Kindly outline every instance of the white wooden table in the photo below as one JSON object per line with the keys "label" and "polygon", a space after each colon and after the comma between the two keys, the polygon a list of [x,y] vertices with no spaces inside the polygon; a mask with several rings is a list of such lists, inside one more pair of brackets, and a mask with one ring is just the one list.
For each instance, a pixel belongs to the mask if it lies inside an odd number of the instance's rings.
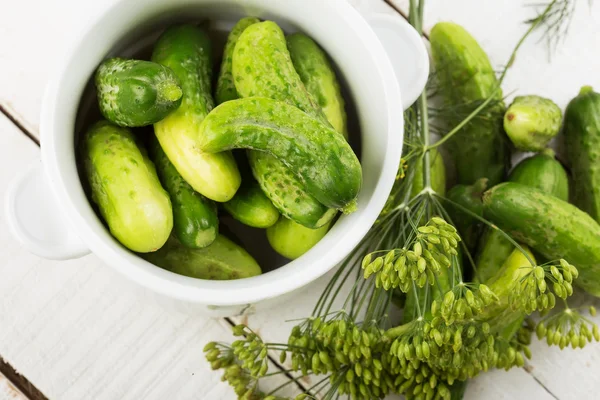
{"label": "white wooden table", "polygon": [[[0,356],[23,376],[20,380],[10,372],[0,373],[0,399],[38,398],[35,388],[49,399],[234,399],[233,392],[209,368],[203,357],[202,348],[206,342],[230,337],[230,321],[191,317],[162,309],[116,275],[93,255],[67,262],[48,261],[28,254],[11,238],[0,213]],[[86,23],[93,14],[117,0],[89,1],[67,0],[22,0],[3,3],[0,13],[0,194],[4,194],[10,178],[37,157],[39,150],[37,142],[39,115],[43,90],[49,78],[49,65],[57,61],[76,27]],[[589,9],[585,0],[575,0],[580,3],[567,38],[549,63],[544,46],[533,38],[521,50],[505,82],[505,93],[537,93],[551,98],[564,107],[584,83],[600,87],[600,7]],[[533,345],[535,357],[526,368],[485,374],[468,385],[467,399],[600,399],[600,345],[594,344],[582,351],[562,351],[537,343]],[[518,38],[527,28],[521,23],[533,13],[524,0],[428,0],[425,17],[427,29],[440,20],[452,20],[465,26],[487,50],[495,66],[502,66]],[[285,340],[291,324],[283,321],[308,315],[323,284],[322,280],[309,286],[293,304],[266,313],[249,316],[245,321],[268,341]],[[381,0],[350,0],[361,11],[374,10],[398,15]],[[394,0],[400,10],[407,10],[408,0]]]}

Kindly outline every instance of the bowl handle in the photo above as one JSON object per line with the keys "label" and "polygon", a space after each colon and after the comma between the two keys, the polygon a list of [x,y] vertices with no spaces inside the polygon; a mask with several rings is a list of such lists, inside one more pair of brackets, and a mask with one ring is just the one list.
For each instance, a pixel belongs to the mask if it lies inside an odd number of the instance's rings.
{"label": "bowl handle", "polygon": [[412,105],[425,88],[429,73],[429,57],[423,40],[417,32],[405,19],[398,15],[392,15],[380,13],[369,13],[366,18],[382,44],[390,60],[400,86],[403,106],[404,110]]}
{"label": "bowl handle", "polygon": [[60,208],[46,176],[41,160],[37,160],[31,166],[15,177],[10,184],[6,193],[5,206],[5,212],[9,228],[14,237],[30,252],[43,258],[61,260],[79,258],[90,252],[79,238]]}

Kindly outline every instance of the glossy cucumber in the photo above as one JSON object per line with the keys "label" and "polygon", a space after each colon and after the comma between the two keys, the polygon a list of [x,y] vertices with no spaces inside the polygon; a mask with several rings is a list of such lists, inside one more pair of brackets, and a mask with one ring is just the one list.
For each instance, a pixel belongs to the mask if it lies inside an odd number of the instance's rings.
{"label": "glossy cucumber", "polygon": [[562,120],[562,114],[561,110],[552,100],[533,95],[526,96],[517,96],[507,110],[504,117],[504,128],[507,134],[517,149],[525,151],[541,151],[547,146],[551,139],[558,134]]}
{"label": "glossy cucumber", "polygon": [[231,153],[207,154],[199,151],[197,143],[201,138],[200,124],[213,107],[211,91],[211,51],[209,37],[200,29],[191,25],[180,25],[167,29],[159,39],[154,49],[152,60],[172,69],[180,81],[183,91],[183,98],[180,107],[154,126],[156,135],[164,151],[179,173],[196,191],[213,200],[223,202],[230,200],[240,186],[241,178]]}
{"label": "glossy cucumber", "polygon": [[[233,63],[233,74],[238,94],[242,97],[258,95],[287,102],[325,122],[326,118],[319,106],[306,89],[291,60],[283,32],[276,24],[270,21],[265,21],[247,28],[240,37],[234,50]],[[283,215],[309,228],[317,228],[330,220],[334,214],[306,191],[303,185],[283,163],[268,153],[250,151],[249,159],[254,175],[265,193]]]}
{"label": "glossy cucumber", "polygon": [[223,55],[215,93],[215,99],[217,104],[220,104],[226,101],[237,99],[239,97],[237,93],[233,79],[232,70],[233,51],[239,37],[246,28],[251,25],[260,22],[259,18],[251,17],[246,17],[239,20],[234,26],[228,36]]}
{"label": "glossy cucumber", "polygon": [[352,212],[356,206],[356,199],[362,183],[362,172],[360,164],[352,149],[342,136],[327,125],[286,103],[266,98],[254,97],[230,101],[217,106],[204,120],[200,126],[198,148],[205,152],[216,153],[237,148],[244,148],[269,152],[285,164],[303,184],[308,192],[324,205],[330,208],[341,209],[346,212]]}
{"label": "glossy cucumber", "polygon": [[496,186],[485,193],[483,199],[485,217],[509,234],[516,240],[527,245],[547,259],[552,260],[563,258],[578,268],[579,276],[575,283],[593,296],[600,296],[600,225],[586,213],[574,206],[549,194],[517,183],[508,182]]}
{"label": "glossy cucumber", "polygon": [[155,164],[160,181],[169,194],[172,203],[174,220],[174,227],[173,232],[182,244],[191,248],[202,248],[211,244],[217,236],[219,224],[216,205],[210,200],[194,190],[181,176],[174,167],[162,149],[157,139],[153,137],[149,146],[149,152],[152,160]]}
{"label": "glossy cucumber", "polygon": [[178,80],[174,73],[168,68],[155,62],[118,58],[111,58],[103,62],[96,71],[95,80],[100,111],[106,119],[120,126],[135,127],[150,125],[161,120],[180,105],[182,96],[182,91]]}
{"label": "glossy cucumber", "polygon": [[480,178],[488,178],[490,186],[499,183],[504,179],[508,163],[509,152],[503,132],[502,122],[505,109],[495,72],[486,53],[469,33],[459,25],[448,22],[440,22],[433,27],[430,37],[431,50],[440,93],[444,99],[444,107],[452,111],[441,119],[448,131],[453,128],[479,106],[481,102],[493,96],[493,103],[485,112],[485,116],[474,119],[464,127],[447,144],[456,164],[458,184],[471,184]]}
{"label": "glossy cucumber", "polygon": [[[542,153],[535,155],[520,162],[514,169],[509,177],[509,181],[525,185],[556,197],[564,201],[568,201],[568,177],[563,167],[555,158],[553,150],[547,149]],[[476,262],[478,279],[485,281],[497,271],[503,260],[507,258],[515,247],[497,230],[487,229],[480,240]]]}
{"label": "glossy cucumber", "polygon": [[271,246],[276,252],[285,257],[292,260],[297,258],[304,254],[320,241],[327,233],[331,225],[331,220],[320,228],[314,229],[307,228],[287,218],[282,218],[274,225],[267,229],[267,238]]}
{"label": "glossy cucumber", "polygon": [[570,160],[573,175],[574,203],[593,217],[600,224],[600,93],[594,92],[590,86],[584,86],[578,96],[571,100],[566,110],[565,115],[564,133],[566,140],[567,153]]}
{"label": "glossy cucumber", "polygon": [[481,199],[482,194],[487,188],[487,178],[481,178],[471,185],[456,185],[447,193],[447,199],[459,206],[449,204],[448,208],[453,224],[458,230],[468,250],[473,251],[477,244],[481,229],[480,223],[477,218],[460,208],[461,207],[480,217],[483,217],[483,205]]}
{"label": "glossy cucumber", "polygon": [[173,237],[169,238],[165,246],[156,252],[141,255],[148,261],[164,269],[178,274],[200,279],[215,280],[228,280],[245,278],[260,275],[262,272],[260,267],[253,257],[241,247],[222,235],[218,235],[211,245],[201,249],[193,249],[183,245]]}
{"label": "glossy cucumber", "polygon": [[100,121],[92,126],[83,137],[82,160],[91,191],[92,201],[97,205],[113,236],[129,249],[142,253],[156,251],[165,243],[173,227],[173,214],[170,200],[166,191],[162,188],[154,166],[147,156],[145,150],[137,143],[133,134],[126,128],[116,126],[106,121]]}
{"label": "glossy cucumber", "polygon": [[229,201],[223,204],[224,209],[235,219],[246,225],[257,228],[267,228],[276,223],[279,218],[279,213],[270,200],[265,196],[258,183],[252,181],[242,185],[234,197]]}
{"label": "glossy cucumber", "polygon": [[345,110],[345,103],[341,93],[340,85],[338,81],[334,70],[325,52],[309,37],[301,33],[296,33],[286,37],[287,45],[293,65],[307,90],[317,102],[328,121],[336,131],[348,138],[347,125],[347,116]]}

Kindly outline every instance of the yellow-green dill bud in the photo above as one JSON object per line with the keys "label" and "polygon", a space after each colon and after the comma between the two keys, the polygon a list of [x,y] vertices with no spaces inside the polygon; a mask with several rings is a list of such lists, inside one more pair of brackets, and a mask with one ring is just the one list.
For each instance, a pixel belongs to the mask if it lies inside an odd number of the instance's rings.
{"label": "yellow-green dill bud", "polygon": [[369,264],[371,263],[372,259],[372,254],[370,253],[363,258],[362,263],[361,265],[362,269],[366,269]]}
{"label": "yellow-green dill bud", "polygon": [[413,246],[413,251],[419,258],[422,254],[423,249],[421,243],[418,241],[417,240]]}

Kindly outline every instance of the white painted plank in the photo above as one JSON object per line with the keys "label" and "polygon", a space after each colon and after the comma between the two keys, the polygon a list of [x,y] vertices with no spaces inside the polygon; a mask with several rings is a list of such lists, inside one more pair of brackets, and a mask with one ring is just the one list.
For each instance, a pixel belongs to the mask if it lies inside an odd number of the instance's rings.
{"label": "white painted plank", "polygon": [[27,397],[12,384],[4,375],[0,373],[0,400],[27,400]]}
{"label": "white painted plank", "polygon": [[[0,217],[0,334],[0,354],[49,398],[65,400],[94,399],[164,399],[170,397],[180,399],[230,399],[234,394],[227,384],[220,382],[220,373],[214,373],[204,359],[202,348],[210,340],[234,340],[223,321],[185,315],[161,308],[136,287],[122,279],[92,255],[78,260],[59,262],[43,260],[27,253],[8,234],[3,213]],[[38,155],[39,148],[0,114],[0,199],[15,171],[24,168]],[[282,382],[281,378],[272,380],[273,386]]]}

